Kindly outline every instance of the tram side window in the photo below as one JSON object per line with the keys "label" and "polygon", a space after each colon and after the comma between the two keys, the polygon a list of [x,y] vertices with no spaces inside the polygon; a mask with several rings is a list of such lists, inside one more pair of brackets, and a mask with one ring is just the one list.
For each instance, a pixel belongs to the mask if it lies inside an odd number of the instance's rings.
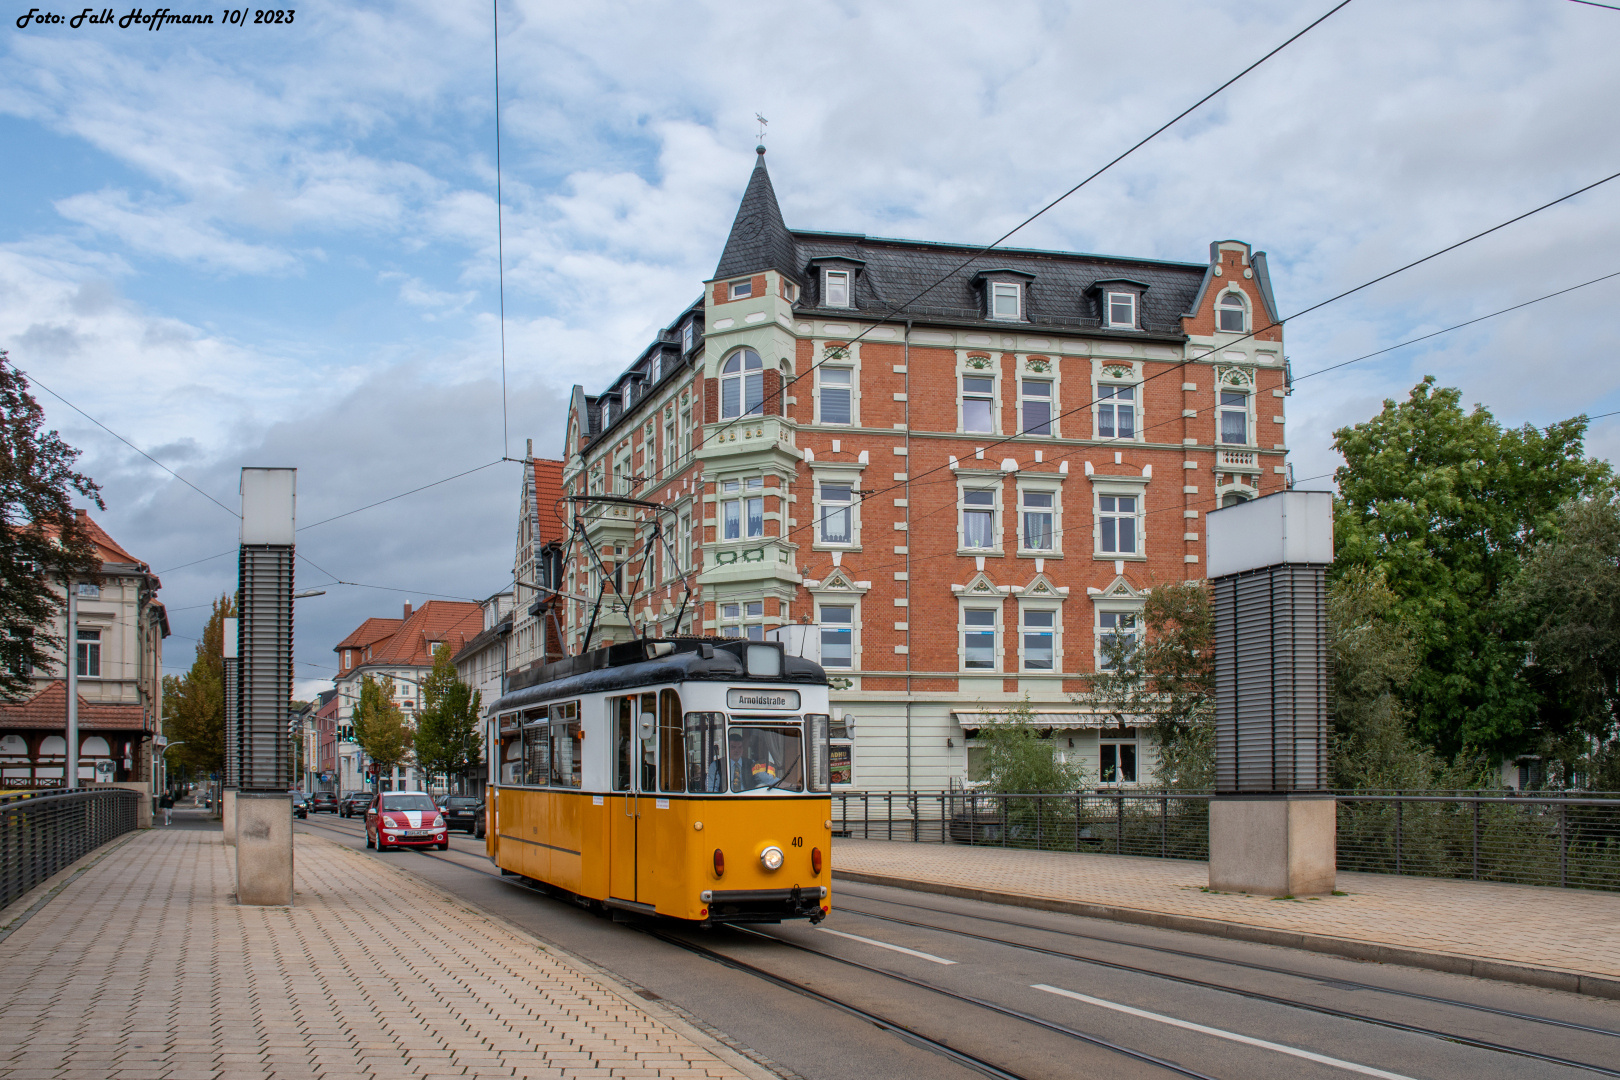
{"label": "tram side window", "polygon": [[614,777],[614,791],[630,791],[635,757],[635,697],[622,697],[609,700],[609,715],[612,719],[615,750]]}
{"label": "tram side window", "polygon": [[686,758],[683,752],[683,730],[680,700],[675,691],[666,689],[659,693],[660,790],[667,792],[685,792],[687,788]]}
{"label": "tram side window", "polygon": [[582,760],[580,740],[581,729],[578,714],[578,702],[569,702],[551,707],[551,784],[555,786],[581,788]]}
{"label": "tram side window", "polygon": [[546,710],[534,710],[538,717],[526,712],[523,735],[525,758],[525,770],[524,783],[529,786],[545,786],[549,783],[550,763],[550,741]]}
{"label": "tram side window", "polygon": [[688,789],[693,792],[726,792],[726,745],[723,712],[692,712],[685,715],[686,763]]}

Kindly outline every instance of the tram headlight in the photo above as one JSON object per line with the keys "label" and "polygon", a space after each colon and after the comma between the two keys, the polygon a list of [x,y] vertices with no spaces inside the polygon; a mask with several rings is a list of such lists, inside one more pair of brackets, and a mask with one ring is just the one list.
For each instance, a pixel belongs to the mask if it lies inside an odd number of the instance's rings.
{"label": "tram headlight", "polygon": [[773,845],[765,848],[761,853],[760,860],[767,871],[777,871],[783,865],[785,856],[782,849]]}

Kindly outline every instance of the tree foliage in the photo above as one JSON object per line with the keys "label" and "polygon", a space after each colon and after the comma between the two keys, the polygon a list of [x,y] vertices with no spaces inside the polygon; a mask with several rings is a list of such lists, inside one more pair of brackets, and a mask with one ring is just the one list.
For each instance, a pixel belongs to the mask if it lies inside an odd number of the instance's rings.
{"label": "tree foliage", "polygon": [[1410,629],[1418,648],[1418,664],[1404,694],[1416,734],[1447,757],[1466,747],[1510,753],[1531,738],[1541,706],[1539,691],[1525,674],[1529,635],[1520,611],[1503,596],[1535,541],[1553,534],[1559,506],[1578,495],[1605,489],[1612,479],[1607,464],[1583,456],[1584,417],[1539,428],[1503,429],[1483,406],[1465,414],[1457,389],[1436,388],[1431,376],[1415,387],[1405,402],[1386,401],[1380,414],[1366,422],[1337,430],[1334,441],[1346,464],[1335,473],[1341,496],[1335,511],[1336,577],[1358,566],[1375,571],[1397,599],[1392,615]]}
{"label": "tree foliage", "polygon": [[394,699],[393,678],[385,677],[380,681],[367,674],[362,678],[359,700],[353,708],[352,714],[356,741],[367,756],[384,774],[412,760],[414,733]]}
{"label": "tree foliage", "polygon": [[985,772],[990,790],[1003,793],[1028,794],[1064,793],[1077,790],[1084,782],[1085,774],[1082,767],[1058,760],[1054,741],[1050,736],[1043,738],[1035,723],[1032,707],[1026,695],[1019,705],[1006,711],[1004,720],[981,728],[978,738],[985,754]]}
{"label": "tree foliage", "polygon": [[163,679],[165,732],[170,741],[181,743],[165,755],[172,770],[178,768],[200,776],[224,772],[226,747],[223,643],[224,619],[236,616],[235,605],[228,594],[213,601],[211,613],[196,647],[194,663],[184,676],[167,676]]}
{"label": "tree foliage", "polygon": [[1541,541],[1531,552],[1509,596],[1531,627],[1531,658],[1548,693],[1542,721],[1546,739],[1540,749],[1559,762],[1564,781],[1582,773],[1585,786],[1611,790],[1620,780],[1620,500],[1610,494],[1571,501],[1560,510],[1556,538]]}
{"label": "tree foliage", "polygon": [[433,668],[423,683],[424,705],[418,717],[414,746],[417,763],[430,775],[454,775],[481,760],[481,741],[479,729],[480,694],[472,690],[459,680],[448,644],[439,644],[435,650]]}
{"label": "tree foliage", "polygon": [[99,485],[73,467],[81,453],[64,442],[56,431],[43,431],[44,414],[22,373],[9,365],[4,351],[0,349],[0,650],[0,701],[20,701],[32,693],[31,671],[55,673],[60,658],[66,655],[61,637],[52,630],[65,604],[52,582],[58,573],[95,581],[101,567],[95,549],[71,502],[75,492],[103,510]]}

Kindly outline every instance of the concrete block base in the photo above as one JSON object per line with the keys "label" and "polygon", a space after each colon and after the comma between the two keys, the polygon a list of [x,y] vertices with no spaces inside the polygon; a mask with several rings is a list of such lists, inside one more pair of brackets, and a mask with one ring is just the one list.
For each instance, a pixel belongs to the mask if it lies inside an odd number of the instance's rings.
{"label": "concrete block base", "polygon": [[293,845],[291,796],[286,794],[264,794],[241,792],[236,796],[237,896],[239,904],[258,906],[286,906],[293,902]]}
{"label": "concrete block base", "polygon": [[1330,798],[1270,796],[1217,796],[1211,800],[1209,812],[1209,886],[1212,890],[1274,896],[1306,896],[1331,894],[1336,884],[1336,800]]}
{"label": "concrete block base", "polygon": [[238,792],[233,789],[226,789],[221,794],[220,802],[224,836],[224,844],[233,846],[236,844],[236,800]]}

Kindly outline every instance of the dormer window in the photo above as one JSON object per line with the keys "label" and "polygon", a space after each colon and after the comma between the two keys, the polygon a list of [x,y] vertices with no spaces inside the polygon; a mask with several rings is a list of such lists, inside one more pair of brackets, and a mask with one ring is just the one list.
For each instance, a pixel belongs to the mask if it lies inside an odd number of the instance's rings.
{"label": "dormer window", "polygon": [[850,272],[841,270],[826,270],[824,274],[823,297],[823,307],[851,307],[850,292]]}
{"label": "dormer window", "polygon": [[1021,303],[1022,288],[1018,283],[1000,282],[992,282],[992,288],[990,318],[1001,320],[1018,320],[1022,318]]}
{"label": "dormer window", "polygon": [[737,281],[730,282],[727,287],[730,301],[751,297],[753,285],[751,278]]}
{"label": "dormer window", "polygon": [[1137,297],[1135,293],[1115,291],[1110,291],[1105,294],[1105,324],[1108,328],[1119,329],[1137,329]]}
{"label": "dormer window", "polygon": [[691,352],[695,344],[696,328],[696,320],[689,320],[682,329],[682,349],[683,355]]}
{"label": "dormer window", "polygon": [[1237,333],[1244,333],[1246,316],[1246,305],[1240,293],[1227,292],[1221,298],[1218,308],[1219,329],[1224,332]]}

